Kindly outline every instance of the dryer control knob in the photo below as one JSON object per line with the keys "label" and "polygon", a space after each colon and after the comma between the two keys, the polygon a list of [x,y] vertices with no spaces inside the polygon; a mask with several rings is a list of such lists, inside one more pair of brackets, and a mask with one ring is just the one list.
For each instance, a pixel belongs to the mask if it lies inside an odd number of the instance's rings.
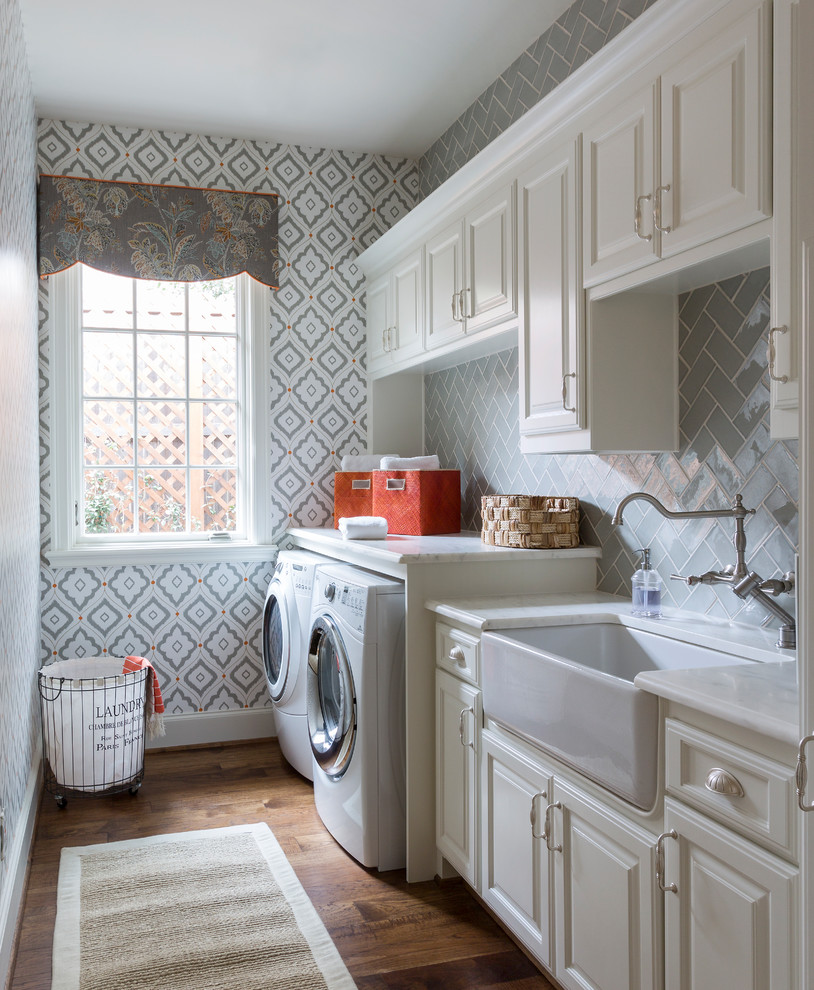
{"label": "dryer control knob", "polygon": [[333,601],[335,597],[336,591],[336,587],[333,582],[324,586],[324,595],[327,601]]}

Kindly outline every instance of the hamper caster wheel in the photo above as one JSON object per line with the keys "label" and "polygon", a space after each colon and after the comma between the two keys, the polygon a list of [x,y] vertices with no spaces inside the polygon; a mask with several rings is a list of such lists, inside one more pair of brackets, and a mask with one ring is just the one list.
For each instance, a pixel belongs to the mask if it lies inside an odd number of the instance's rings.
{"label": "hamper caster wheel", "polygon": [[62,795],[55,795],[56,805],[57,803],[58,808],[63,809],[67,806],[67,798]]}
{"label": "hamper caster wheel", "polygon": [[133,785],[129,788],[129,792],[132,796],[136,796],[141,786],[140,782]]}

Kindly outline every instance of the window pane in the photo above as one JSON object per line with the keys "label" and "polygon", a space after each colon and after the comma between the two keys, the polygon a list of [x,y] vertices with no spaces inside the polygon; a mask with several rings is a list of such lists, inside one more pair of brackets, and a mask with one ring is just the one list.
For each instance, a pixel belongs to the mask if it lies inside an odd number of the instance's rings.
{"label": "window pane", "polygon": [[184,397],[186,388],[185,365],[185,340],[184,335],[139,333],[137,338],[138,354],[138,395],[145,396]]}
{"label": "window pane", "polygon": [[137,326],[139,330],[162,330],[183,332],[185,328],[185,288],[183,283],[163,281],[136,280]]}
{"label": "window pane", "polygon": [[237,412],[235,403],[190,403],[190,452],[189,461],[191,465],[237,465]]}
{"label": "window pane", "polygon": [[84,464],[89,465],[133,465],[133,404],[127,401],[84,401]]}
{"label": "window pane", "polygon": [[114,533],[130,535],[133,531],[133,470],[85,470],[84,475],[84,532],[88,534]]}
{"label": "window pane", "polygon": [[133,395],[133,333],[93,331],[86,331],[82,333],[84,385],[84,394],[90,396],[120,396],[125,397]]}
{"label": "window pane", "polygon": [[234,334],[236,330],[236,277],[207,282],[193,283],[189,284],[189,330],[193,333],[207,333],[211,331]]}
{"label": "window pane", "polygon": [[195,398],[234,398],[236,394],[237,356],[237,341],[235,337],[201,336],[189,334],[190,369],[190,397]]}
{"label": "window pane", "polygon": [[139,531],[157,533],[184,533],[186,528],[185,511],[185,469],[167,470],[153,470],[145,469],[138,472]]}
{"label": "window pane", "polygon": [[236,524],[237,484],[237,473],[232,469],[207,469],[190,469],[190,502],[191,524],[193,530],[213,531],[217,530],[234,531]]}
{"label": "window pane", "polygon": [[140,463],[154,465],[171,465],[184,464],[186,456],[186,443],[185,402],[139,402],[138,407],[138,454]]}
{"label": "window pane", "polygon": [[82,265],[81,269],[83,326],[88,327],[115,328],[131,329],[133,325],[133,309],[132,280],[121,276],[110,275]]}

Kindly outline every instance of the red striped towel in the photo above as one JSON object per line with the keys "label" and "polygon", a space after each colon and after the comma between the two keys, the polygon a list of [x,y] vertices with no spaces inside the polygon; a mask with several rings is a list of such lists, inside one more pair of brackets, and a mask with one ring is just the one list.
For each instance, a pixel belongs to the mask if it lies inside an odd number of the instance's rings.
{"label": "red striped towel", "polygon": [[157,674],[154,667],[150,661],[143,657],[127,656],[124,661],[123,672],[125,674],[148,668],[151,682],[151,690],[148,690],[145,700],[145,708],[147,731],[147,736],[151,739],[165,734],[164,719],[163,721],[164,706]]}

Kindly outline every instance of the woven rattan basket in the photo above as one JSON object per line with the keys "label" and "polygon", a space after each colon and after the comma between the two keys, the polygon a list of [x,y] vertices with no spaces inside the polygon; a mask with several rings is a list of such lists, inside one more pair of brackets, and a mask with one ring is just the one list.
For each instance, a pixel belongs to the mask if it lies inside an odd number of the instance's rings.
{"label": "woven rattan basket", "polygon": [[497,546],[532,549],[572,548],[579,545],[579,502],[577,498],[521,495],[488,495],[482,497],[482,542]]}

